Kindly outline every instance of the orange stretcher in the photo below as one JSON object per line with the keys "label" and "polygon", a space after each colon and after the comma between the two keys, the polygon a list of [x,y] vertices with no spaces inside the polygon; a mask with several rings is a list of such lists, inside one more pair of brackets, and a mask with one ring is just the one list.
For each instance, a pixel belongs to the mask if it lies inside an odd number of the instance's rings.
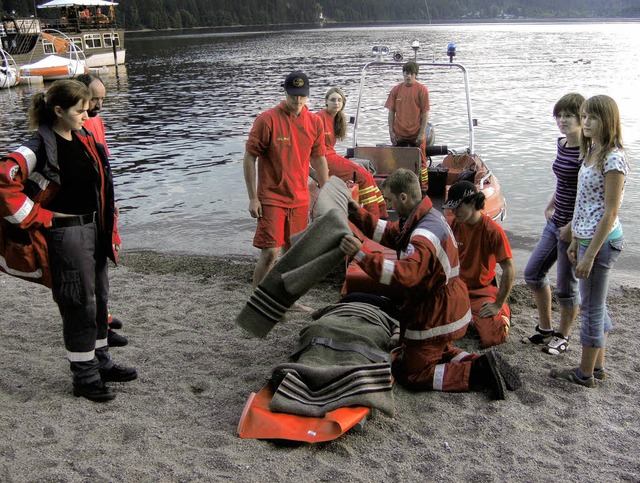
{"label": "orange stretcher", "polygon": [[274,393],[268,382],[258,393],[252,392],[245,405],[238,426],[238,433],[241,438],[248,439],[276,439],[314,443],[330,441],[336,439],[357,425],[362,426],[371,412],[370,408],[361,406],[340,408],[326,413],[324,417],[307,417],[284,413],[277,413],[269,411],[269,405]]}

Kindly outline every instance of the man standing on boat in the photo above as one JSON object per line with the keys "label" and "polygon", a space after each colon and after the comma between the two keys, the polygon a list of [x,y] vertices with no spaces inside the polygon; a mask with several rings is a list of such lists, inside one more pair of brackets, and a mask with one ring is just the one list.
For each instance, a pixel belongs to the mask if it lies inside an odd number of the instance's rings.
{"label": "man standing on boat", "polygon": [[[309,92],[309,79],[303,72],[293,72],[287,76],[283,85],[287,97],[279,105],[259,115],[250,132],[243,161],[243,169],[249,200],[249,212],[258,222],[253,245],[262,251],[254,271],[253,282],[254,289],[274,265],[282,246],[286,251],[291,244],[290,236],[307,228],[309,198],[308,181],[310,160],[321,186],[328,180],[328,170],[325,156],[324,129],[322,120],[308,109],[306,103]],[[297,309],[306,309],[298,304]]]}
{"label": "man standing on boat", "polygon": [[[510,309],[506,302],[515,280],[515,271],[510,244],[501,226],[481,211],[484,207],[485,195],[477,190],[476,186],[468,181],[458,181],[449,188],[448,199],[443,208],[451,210],[454,216],[449,221],[457,243],[460,257],[460,276],[465,283],[469,294],[473,319],[471,325],[477,330],[483,347],[489,347],[503,343],[507,338],[510,327]],[[501,266],[500,283],[497,285],[496,264]]]}
{"label": "man standing on boat", "polygon": [[[89,109],[87,110],[88,118],[84,125],[86,129],[93,133],[95,140],[103,145],[108,156],[110,157],[110,153],[106,141],[104,124],[99,114],[106,94],[106,89],[101,79],[90,74],[82,74],[75,78],[86,85],[90,90],[91,94],[91,98],[89,102]],[[114,329],[121,329],[123,325],[119,319],[113,317],[109,309],[108,318],[108,345],[111,347],[120,347],[128,344],[128,339],[115,331]],[[116,236],[116,240],[120,241],[120,237],[117,233],[117,224],[114,224],[114,231]],[[121,248],[121,244],[117,243],[114,247],[117,254]],[[119,211],[116,203],[116,222]]]}
{"label": "man standing on boat", "polygon": [[403,72],[404,81],[392,89],[384,106],[389,110],[388,115],[388,124],[391,143],[395,146],[411,146],[420,147],[422,162],[420,179],[422,191],[426,192],[428,185],[428,176],[426,156],[426,130],[430,106],[428,88],[417,81],[417,76],[419,72],[419,65],[413,61],[404,63]]}

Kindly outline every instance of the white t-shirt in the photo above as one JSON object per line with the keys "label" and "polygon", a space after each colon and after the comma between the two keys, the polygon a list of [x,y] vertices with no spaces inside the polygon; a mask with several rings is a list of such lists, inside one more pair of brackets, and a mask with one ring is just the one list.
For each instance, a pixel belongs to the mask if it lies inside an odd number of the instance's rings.
{"label": "white t-shirt", "polygon": [[[604,164],[603,173],[596,169],[595,165],[587,166],[583,164],[579,171],[578,186],[572,229],[575,236],[579,238],[590,239],[594,236],[596,228],[604,213],[605,205],[605,174],[610,171],[620,171],[626,176],[629,168],[626,159],[626,155],[623,150],[615,148],[608,156]],[[613,226],[612,232],[621,225],[617,216]],[[620,202],[624,195],[624,185]]]}

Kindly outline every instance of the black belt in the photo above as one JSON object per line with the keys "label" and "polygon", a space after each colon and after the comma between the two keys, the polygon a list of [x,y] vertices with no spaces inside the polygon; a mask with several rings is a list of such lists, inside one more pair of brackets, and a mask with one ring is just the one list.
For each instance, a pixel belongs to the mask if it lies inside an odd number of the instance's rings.
{"label": "black belt", "polygon": [[92,212],[94,213],[65,217],[53,217],[51,228],[63,228],[68,227],[79,226],[92,223],[96,220],[96,212]]}

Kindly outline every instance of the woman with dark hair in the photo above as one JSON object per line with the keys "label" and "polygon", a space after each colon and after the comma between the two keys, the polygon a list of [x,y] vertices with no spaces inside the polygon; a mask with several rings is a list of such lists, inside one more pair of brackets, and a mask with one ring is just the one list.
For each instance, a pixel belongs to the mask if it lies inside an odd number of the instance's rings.
{"label": "woman with dark hair", "polygon": [[113,245],[114,211],[113,181],[105,150],[84,127],[91,91],[83,84],[73,80],[61,80],[53,83],[46,93],[34,94],[29,109],[29,125],[38,131],[34,137],[11,154],[0,159],[0,217],[12,224],[14,229],[28,231],[43,230],[46,241],[52,294],[62,316],[64,341],[73,378],[74,394],[95,401],[107,401],[115,398],[115,393],[104,382],[126,382],[137,378],[136,369],[114,364],[108,351],[107,336],[107,306],[109,289],[107,259],[117,260]]}
{"label": "woman with dark hair", "polygon": [[[581,127],[580,112],[584,97],[577,93],[569,93],[560,98],[553,107],[553,115],[562,136],[557,139],[557,153],[551,169],[556,177],[556,188],[545,210],[546,225],[527,263],[524,273],[525,281],[532,291],[538,311],[538,322],[532,335],[522,338],[522,343],[542,345],[542,352],[553,355],[563,355],[568,348],[571,329],[579,311],[580,299],[577,280],[574,269],[567,256],[567,249],[571,241],[571,221],[573,216],[579,171],[582,161],[579,148]],[[553,264],[557,264],[556,291],[560,315],[558,330],[554,331],[552,321],[552,293],[548,274]]]}
{"label": "woman with dark hair", "polygon": [[359,192],[359,202],[367,211],[380,218],[387,218],[386,203],[371,173],[361,166],[337,154],[335,150],[336,141],[345,139],[347,128],[345,116],[343,111],[346,101],[345,93],[339,87],[333,87],[325,94],[325,108],[317,113],[323,121],[325,132],[326,157],[330,175],[336,176],[346,182],[351,181],[358,184]]}
{"label": "woman with dark hair", "polygon": [[[515,279],[515,269],[510,244],[501,226],[482,212],[485,205],[485,195],[477,189],[476,185],[468,181],[458,181],[451,186],[448,192],[447,202],[442,206],[454,215],[448,220],[457,243],[460,260],[460,276],[466,285],[471,303],[472,319],[471,326],[476,329],[484,348],[504,343],[509,333],[511,324],[511,313],[507,301]],[[501,269],[499,284],[496,269],[498,264]]]}

